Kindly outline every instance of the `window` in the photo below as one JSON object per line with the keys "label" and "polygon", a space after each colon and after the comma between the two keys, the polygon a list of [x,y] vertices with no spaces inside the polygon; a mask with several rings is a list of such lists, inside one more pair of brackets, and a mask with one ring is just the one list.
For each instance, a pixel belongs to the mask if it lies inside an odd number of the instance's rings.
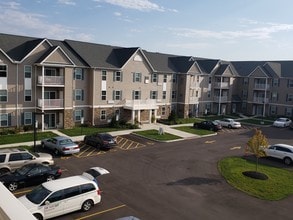
{"label": "window", "polygon": [[1,155],[0,156],[0,163],[3,163],[5,160],[6,156],[7,155],[3,154]]}
{"label": "window", "polygon": [[197,90],[195,96],[196,97],[198,97],[199,92]]}
{"label": "window", "polygon": [[83,110],[75,110],[74,115],[75,121],[81,121],[81,119],[83,116]]}
{"label": "window", "polygon": [[118,90],[115,91],[114,89],[113,94],[113,100],[121,100],[122,96],[122,91],[116,91]]}
{"label": "window", "polygon": [[211,84],[211,77],[209,77],[209,84]]}
{"label": "window", "polygon": [[24,91],[25,97],[25,101],[32,101],[32,90],[26,90]]}
{"label": "window", "polygon": [[8,114],[0,114],[0,126],[3,127],[7,127],[8,125]]}
{"label": "window", "polygon": [[141,73],[133,73],[133,82],[141,82]]}
{"label": "window", "polygon": [[273,85],[274,87],[278,87],[279,85],[279,79],[275,78],[273,80]]}
{"label": "window", "polygon": [[22,157],[20,153],[14,153],[10,154],[8,162],[9,160],[9,162],[12,161],[18,161],[22,160]]}
{"label": "window", "polygon": [[177,95],[176,91],[172,91],[172,99],[176,99]]}
{"label": "window", "polygon": [[24,72],[25,78],[31,78],[32,71],[32,67],[27,65],[25,66],[24,67]]}
{"label": "window", "polygon": [[24,115],[24,125],[31,125],[32,123],[32,112],[25,112]]}
{"label": "window", "polygon": [[161,113],[161,115],[164,115],[162,116],[166,115],[166,107],[164,106],[162,106]]}
{"label": "window", "polygon": [[56,76],[56,69],[50,68],[45,68],[45,76]]}
{"label": "window", "polygon": [[243,84],[246,85],[248,84],[248,78],[243,78]]}
{"label": "window", "polygon": [[200,77],[201,76],[197,75],[197,82],[199,82]]}
{"label": "window", "polygon": [[157,99],[157,91],[150,91],[150,99]]}
{"label": "window", "polygon": [[137,100],[141,99],[141,91],[133,91],[133,99]]}
{"label": "window", "polygon": [[0,102],[7,102],[7,90],[0,90]]}
{"label": "window", "polygon": [[172,81],[174,83],[178,82],[177,81],[177,75],[175,74],[173,74]]}
{"label": "window", "polygon": [[289,102],[292,102],[293,100],[293,94],[287,94],[287,100],[285,101]]}
{"label": "window", "polygon": [[95,187],[93,184],[87,183],[89,184],[84,184],[80,186],[81,193],[84,193],[89,192],[97,189]]}
{"label": "window", "polygon": [[153,73],[151,76],[151,81],[153,82],[157,82],[158,78],[157,73]]}
{"label": "window", "polygon": [[79,80],[83,80],[84,78],[83,69],[81,68],[75,68],[74,71],[74,79]]}
{"label": "window", "polygon": [[275,106],[271,106],[270,109],[270,113],[273,115],[275,115],[277,111],[277,107]]}
{"label": "window", "polygon": [[106,120],[106,110],[101,110],[100,115],[100,119],[102,120]]}
{"label": "window", "polygon": [[0,65],[0,77],[7,77],[7,66],[5,65]]}
{"label": "window", "polygon": [[118,71],[117,71],[115,72],[114,73],[114,77],[113,81],[122,81],[122,72]]}
{"label": "window", "polygon": [[291,79],[289,79],[288,82],[288,88],[293,88],[293,80]]}
{"label": "window", "polygon": [[76,196],[80,194],[80,191],[79,186],[75,186],[73,187],[69,187],[71,188],[64,189],[64,198],[68,198]]}
{"label": "window", "polygon": [[55,192],[50,196],[48,197],[50,198],[45,199],[51,203],[56,202],[63,199],[63,194],[64,196],[63,191],[64,190],[60,190],[56,192]]}
{"label": "window", "polygon": [[33,156],[29,153],[22,153],[20,154],[23,161],[24,160],[32,160],[33,158]]}
{"label": "window", "polygon": [[212,97],[211,96],[211,92],[209,90],[207,93],[208,98]]}
{"label": "window", "polygon": [[84,93],[82,89],[76,89],[75,92],[75,100],[79,100],[80,101],[84,100]]}
{"label": "window", "polygon": [[106,91],[102,91],[101,94],[102,92],[101,97],[101,99],[104,100],[106,100]]}
{"label": "window", "polygon": [[167,82],[167,74],[164,74],[163,78],[163,82]]}
{"label": "window", "polygon": [[289,107],[286,107],[285,111],[285,115],[288,117],[292,117],[293,108]]}
{"label": "window", "polygon": [[166,91],[163,91],[162,94],[162,99],[166,99]]}
{"label": "window", "polygon": [[278,93],[276,92],[272,92],[272,102],[276,102],[278,99]]}
{"label": "window", "polygon": [[106,70],[102,70],[102,80],[105,81],[106,81],[107,77],[107,71]]}

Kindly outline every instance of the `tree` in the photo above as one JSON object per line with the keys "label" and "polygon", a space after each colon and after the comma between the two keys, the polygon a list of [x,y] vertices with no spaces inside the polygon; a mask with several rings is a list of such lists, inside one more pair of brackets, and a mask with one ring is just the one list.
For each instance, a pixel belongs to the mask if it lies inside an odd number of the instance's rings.
{"label": "tree", "polygon": [[255,129],[255,133],[252,138],[248,141],[247,146],[247,150],[256,156],[256,170],[257,172],[258,165],[258,161],[260,157],[262,157],[266,156],[264,149],[268,147],[268,144],[269,146],[267,138],[263,135],[261,130],[257,129]]}

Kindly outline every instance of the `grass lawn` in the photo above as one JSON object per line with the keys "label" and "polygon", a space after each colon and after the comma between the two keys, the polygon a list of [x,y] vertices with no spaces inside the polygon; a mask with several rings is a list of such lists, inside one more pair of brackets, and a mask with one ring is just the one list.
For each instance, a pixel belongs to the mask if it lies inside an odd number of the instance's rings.
{"label": "grass lawn", "polygon": [[160,135],[158,131],[159,130],[151,129],[152,130],[138,131],[132,132],[134,133],[145,137],[148,138],[159,141],[167,141],[181,139],[181,137],[168,133],[165,132],[164,134]]}
{"label": "grass lawn", "polygon": [[112,128],[104,127],[106,128],[89,127],[74,127],[76,128],[68,129],[60,129],[59,131],[67,135],[68,136],[75,136],[86,135],[94,133],[100,133],[109,132],[121,130],[123,129],[119,128]]}
{"label": "grass lawn", "polygon": [[[18,143],[34,141],[34,133],[24,133],[22,134],[18,134],[4,135],[0,136],[0,145],[7,144]],[[42,140],[40,139],[48,138],[56,136],[57,135],[51,132],[37,132],[36,136],[36,140]]]}
{"label": "grass lawn", "polygon": [[182,126],[178,127],[173,127],[171,128],[179,130],[181,131],[190,133],[198,135],[203,135],[214,134],[215,132],[207,130],[201,129],[196,129],[191,126]]}
{"label": "grass lawn", "polygon": [[273,201],[282,199],[288,196],[293,194],[293,172],[286,170],[258,164],[258,172],[264,173],[270,178],[267,180],[260,180],[251,178],[243,175],[242,172],[247,171],[255,171],[256,166],[254,162],[248,161],[242,158],[238,157],[231,157],[221,160],[218,164],[218,168],[221,173],[228,183],[234,187],[248,194],[261,199]]}

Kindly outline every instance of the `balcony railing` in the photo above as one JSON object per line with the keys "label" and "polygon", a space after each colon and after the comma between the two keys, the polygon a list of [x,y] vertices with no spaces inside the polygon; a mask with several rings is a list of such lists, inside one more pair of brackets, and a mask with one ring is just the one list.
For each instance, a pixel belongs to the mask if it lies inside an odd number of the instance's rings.
{"label": "balcony railing", "polygon": [[42,108],[44,106],[45,109],[52,108],[64,108],[64,100],[62,99],[38,99],[38,107]]}
{"label": "balcony railing", "polygon": [[264,103],[268,103],[269,98],[268,100],[268,98],[260,97],[253,97],[253,102],[263,104]]}
{"label": "balcony railing", "polygon": [[263,90],[271,88],[270,87],[270,85],[268,84],[260,83],[262,84],[256,83],[258,84],[254,84],[254,89],[258,89]]}
{"label": "balcony railing", "polygon": [[199,102],[199,97],[189,97],[189,103],[192,104],[198,104]]}
{"label": "balcony railing", "polygon": [[124,107],[127,108],[134,110],[147,109],[156,109],[158,108],[157,103],[161,103],[161,101],[160,100],[152,99],[147,99],[145,100],[125,100]]}
{"label": "balcony railing", "polygon": [[217,102],[227,102],[228,100],[228,96],[220,96],[222,97],[218,96],[214,96],[214,101]]}
{"label": "balcony railing", "polygon": [[64,76],[44,76],[44,81],[43,83],[43,78],[42,76],[38,76],[38,84],[43,85],[64,85]]}
{"label": "balcony railing", "polygon": [[229,83],[227,82],[215,82],[214,85],[215,88],[229,88]]}

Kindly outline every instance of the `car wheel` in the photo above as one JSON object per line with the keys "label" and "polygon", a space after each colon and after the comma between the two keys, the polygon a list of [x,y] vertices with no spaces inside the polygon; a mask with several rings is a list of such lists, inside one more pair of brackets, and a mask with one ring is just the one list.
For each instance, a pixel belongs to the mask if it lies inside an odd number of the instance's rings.
{"label": "car wheel", "polygon": [[291,158],[287,157],[284,158],[284,162],[286,165],[290,165],[292,162]]}
{"label": "car wheel", "polygon": [[42,215],[37,213],[38,214],[33,214],[34,217],[38,220],[43,220],[43,219]]}
{"label": "car wheel", "polygon": [[45,145],[42,141],[41,146],[44,150],[45,146]]}
{"label": "car wheel", "polygon": [[54,153],[55,155],[59,155],[59,150],[58,149],[54,149]]}
{"label": "car wheel", "polygon": [[49,181],[51,181],[55,179],[56,178],[52,175],[48,175],[50,176],[47,176],[46,180]]}
{"label": "car wheel", "polygon": [[18,183],[16,182],[12,182],[8,185],[8,189],[12,192],[16,190],[17,190],[18,186]]}
{"label": "car wheel", "polygon": [[81,209],[83,210],[81,211],[89,211],[93,205],[93,202],[90,200],[86,200],[82,205]]}
{"label": "car wheel", "polygon": [[231,129],[233,127],[230,125],[228,125],[228,128]]}
{"label": "car wheel", "polygon": [[6,168],[2,168],[1,170],[0,168],[0,176],[3,174],[10,172],[8,171],[10,170]]}

